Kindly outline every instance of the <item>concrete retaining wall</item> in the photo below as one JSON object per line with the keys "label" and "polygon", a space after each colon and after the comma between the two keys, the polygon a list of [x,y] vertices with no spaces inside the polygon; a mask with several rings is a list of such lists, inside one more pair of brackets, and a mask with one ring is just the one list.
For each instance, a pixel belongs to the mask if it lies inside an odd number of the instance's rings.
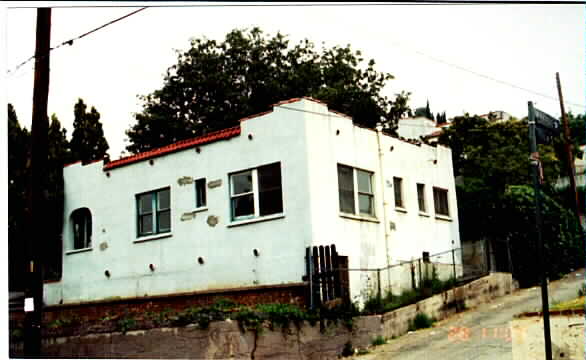
{"label": "concrete retaining wall", "polygon": [[[579,311],[554,311],[550,313],[550,329],[553,359],[586,359],[585,344],[584,310]],[[541,359],[545,358],[545,351],[543,327],[543,317],[539,314],[529,314],[511,321],[511,329],[514,360],[531,359]]]}
{"label": "concrete retaining wall", "polygon": [[[147,330],[130,331],[125,334],[118,332],[71,337],[45,338],[43,353],[47,357],[84,358],[224,358],[249,359],[337,359],[348,341],[356,348],[366,348],[378,336],[390,338],[405,334],[408,330],[408,324],[419,311],[440,320],[456,312],[456,303],[464,304],[469,308],[514,291],[511,274],[494,273],[466,285],[382,315],[362,316],[354,318],[353,331],[348,330],[341,322],[337,324],[330,323],[321,328],[319,324],[312,326],[305,322],[297,328],[293,325],[288,329],[270,330],[266,328],[258,335],[251,331],[241,332],[236,321],[212,322],[207,330],[201,330],[192,325],[180,328],[162,328]],[[22,353],[22,344],[11,344],[11,355],[16,356]]]}

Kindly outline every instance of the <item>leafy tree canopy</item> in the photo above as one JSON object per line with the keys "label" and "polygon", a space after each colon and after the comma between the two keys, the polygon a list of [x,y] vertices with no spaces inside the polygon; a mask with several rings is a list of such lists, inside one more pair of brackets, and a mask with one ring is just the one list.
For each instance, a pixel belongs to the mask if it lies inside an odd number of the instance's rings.
{"label": "leafy tree canopy", "polygon": [[350,46],[326,48],[320,51],[307,39],[293,46],[279,33],[272,37],[266,36],[258,27],[251,30],[232,30],[222,43],[206,39],[193,39],[189,50],[178,53],[178,62],[167,70],[163,87],[148,95],[140,97],[144,104],[144,110],[136,115],[136,123],[125,132],[131,141],[126,150],[136,153],[209,132],[237,125],[238,119],[270,109],[270,105],[282,100],[296,97],[309,96],[326,102],[331,109],[350,115],[356,124],[372,128],[379,122],[387,123],[389,132],[395,133],[398,119],[409,110],[407,103],[409,94],[401,91],[393,101],[380,94],[393,75],[376,71],[374,59],[364,65],[360,51],[353,51]]}
{"label": "leafy tree canopy", "polygon": [[[508,187],[503,198],[502,211],[498,214],[498,219],[503,226],[497,227],[493,230],[499,234],[501,238],[509,238],[511,242],[511,250],[513,261],[513,276],[519,281],[521,286],[531,286],[538,283],[536,274],[540,274],[539,263],[535,261],[538,257],[535,228],[535,193],[532,186],[522,185]],[[541,210],[543,219],[541,227],[548,273],[550,278],[555,279],[567,273],[583,266],[586,254],[584,247],[584,234],[575,215],[546,194],[542,193],[540,197]]]}
{"label": "leafy tree canopy", "polygon": [[28,164],[30,144],[30,134],[26,128],[20,126],[14,107],[8,103],[8,215],[8,238],[9,264],[9,290],[24,290],[24,285],[25,253],[24,232],[24,223],[26,203],[26,192],[29,173]]}
{"label": "leafy tree canopy", "polygon": [[89,112],[86,111],[87,107],[83,100],[80,98],[74,107],[74,128],[70,145],[73,161],[81,160],[84,164],[96,160],[102,159],[107,153],[109,146],[104,136],[102,125],[99,120],[100,116],[99,112],[92,106]]}
{"label": "leafy tree canopy", "polygon": [[[9,288],[13,290],[24,290],[24,274],[26,266],[25,235],[27,204],[28,189],[30,173],[30,163],[31,135],[26,128],[20,126],[13,106],[8,104],[8,151],[9,157],[8,180],[8,212]],[[48,210],[44,243],[46,250],[44,254],[45,275],[47,279],[59,279],[61,272],[62,249],[61,240],[63,213],[63,165],[71,161],[71,155],[69,149],[69,144],[66,138],[66,130],[62,128],[57,116],[53,113],[48,130],[47,177],[44,185],[46,205]]]}
{"label": "leafy tree canopy", "polygon": [[586,114],[576,115],[571,114],[573,113],[568,113],[567,117],[570,129],[571,136],[573,140],[575,147],[579,145],[586,145]]}
{"label": "leafy tree canopy", "polygon": [[[514,185],[531,184],[529,157],[528,128],[524,121],[514,119],[507,121],[494,123],[478,116],[471,116],[467,114],[454,118],[449,128],[444,130],[439,139],[439,143],[450,146],[452,150],[454,172],[456,176],[462,176],[471,183],[473,178],[476,184],[481,182],[495,190],[495,194],[503,194],[506,185]],[[545,181],[551,184],[556,181],[560,173],[560,164],[552,145],[538,145],[543,168]]]}
{"label": "leafy tree canopy", "polygon": [[[534,196],[529,158],[528,129],[526,121],[514,119],[495,123],[480,117],[467,114],[453,119],[451,126],[440,135],[439,142],[452,147],[454,172],[458,177],[457,194],[461,236],[463,240],[492,239],[494,247],[505,240],[509,242],[513,275],[524,286],[534,285],[538,280],[535,264],[535,217]],[[563,140],[558,136],[551,145],[539,145],[544,181],[541,199],[543,224],[542,228],[548,262],[548,272],[552,277],[580,266],[584,255],[582,238],[584,234],[579,227],[576,216],[567,208],[553,186],[559,177],[563,166],[558,150]]]}
{"label": "leafy tree canopy", "polygon": [[429,102],[428,100],[425,107],[421,107],[416,109],[414,113],[414,116],[417,117],[425,117],[429,119],[434,120],[434,116],[430,109]]}

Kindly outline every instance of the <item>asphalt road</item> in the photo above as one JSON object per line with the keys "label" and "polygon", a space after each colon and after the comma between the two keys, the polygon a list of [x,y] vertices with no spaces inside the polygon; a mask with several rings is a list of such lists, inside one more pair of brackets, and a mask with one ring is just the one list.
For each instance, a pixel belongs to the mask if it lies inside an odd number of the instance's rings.
{"label": "asphalt road", "polygon": [[[369,354],[352,357],[357,360],[381,360],[386,359],[413,360],[429,359],[452,360],[512,360],[512,348],[509,323],[513,316],[522,312],[531,311],[539,311],[541,307],[541,291],[539,287],[535,287],[516,291],[510,295],[495,299],[491,302],[472,309],[467,310],[435,324],[432,328],[421,330],[407,334],[397,339],[389,340],[387,344],[374,347]],[[584,268],[566,276],[562,279],[550,283],[548,288],[550,305],[575,298],[580,287],[584,282]]]}

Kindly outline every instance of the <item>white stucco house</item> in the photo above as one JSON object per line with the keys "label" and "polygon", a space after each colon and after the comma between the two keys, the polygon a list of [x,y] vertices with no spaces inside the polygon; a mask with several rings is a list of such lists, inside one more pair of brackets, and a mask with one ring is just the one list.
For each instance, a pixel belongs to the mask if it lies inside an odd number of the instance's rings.
{"label": "white stucco house", "polygon": [[[299,284],[305,274],[305,249],[310,246],[335,244],[339,254],[347,256],[349,268],[377,268],[420,257],[423,250],[432,254],[460,247],[457,206],[450,148],[409,143],[373,130],[354,126],[351,118],[328,109],[326,104],[310,98],[298,98],[275,104],[271,111],[243,119],[238,126],[110,162],[99,161],[85,165],[75,163],[64,168],[65,203],[63,237],[63,274],[60,281],[45,284],[44,295],[46,305],[79,303],[115,298],[128,298],[278,284]],[[364,285],[360,272],[350,272],[350,294],[356,299]]]}

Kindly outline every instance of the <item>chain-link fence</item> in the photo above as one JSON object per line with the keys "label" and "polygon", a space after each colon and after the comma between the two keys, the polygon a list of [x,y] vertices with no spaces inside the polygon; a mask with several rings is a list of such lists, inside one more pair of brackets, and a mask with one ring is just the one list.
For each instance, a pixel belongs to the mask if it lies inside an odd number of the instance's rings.
{"label": "chain-link fence", "polygon": [[348,257],[338,255],[332,244],[331,256],[327,245],[324,250],[315,248],[312,256],[308,250],[308,274],[311,273],[310,280],[309,303],[311,307],[317,306],[321,303],[340,297],[350,300],[349,296],[352,292],[352,300],[362,302],[375,297],[385,297],[390,294],[395,295],[414,290],[434,293],[484,275],[488,272],[487,260],[486,256],[469,256],[470,250],[464,248],[458,248],[434,254],[423,252],[421,257],[380,268],[348,268]]}

